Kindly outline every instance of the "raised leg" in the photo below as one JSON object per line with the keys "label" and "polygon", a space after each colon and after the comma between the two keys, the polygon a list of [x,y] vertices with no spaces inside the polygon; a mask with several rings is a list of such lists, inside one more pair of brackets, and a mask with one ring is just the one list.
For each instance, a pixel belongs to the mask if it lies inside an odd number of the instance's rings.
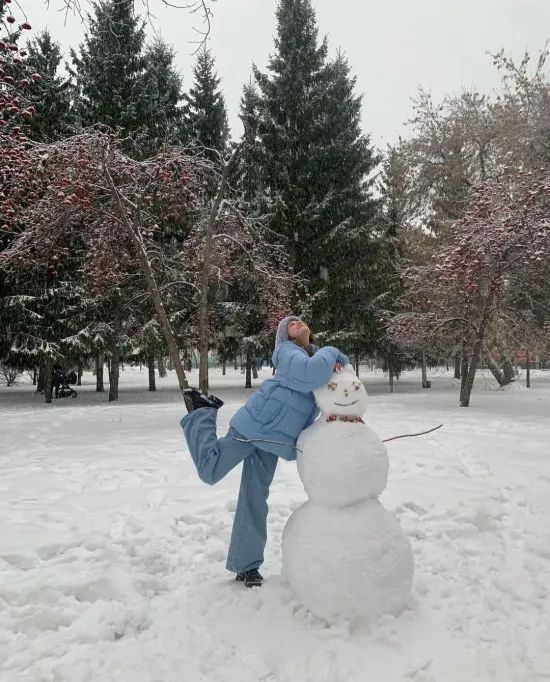
{"label": "raised leg", "polygon": [[205,408],[195,410],[184,417],[180,422],[193,460],[200,478],[208,484],[213,485],[223,478],[227,473],[256,450],[253,444],[244,442],[238,432],[230,428],[226,436],[218,439],[216,433],[216,423],[217,409]]}

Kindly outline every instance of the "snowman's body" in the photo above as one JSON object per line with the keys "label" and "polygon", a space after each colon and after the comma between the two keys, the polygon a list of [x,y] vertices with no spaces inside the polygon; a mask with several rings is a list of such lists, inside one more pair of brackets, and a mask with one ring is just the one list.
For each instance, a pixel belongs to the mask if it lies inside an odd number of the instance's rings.
{"label": "snowman's body", "polygon": [[290,516],[283,533],[283,573],[301,602],[318,616],[330,620],[340,616],[372,620],[385,613],[397,613],[409,603],[413,571],[413,561],[410,543],[392,514],[385,510],[378,500],[386,485],[389,464],[386,448],[375,433],[360,419],[366,410],[367,393],[349,365],[343,372],[334,374],[329,384],[314,393],[322,414],[316,422],[302,433],[298,441],[298,470],[310,500]]}

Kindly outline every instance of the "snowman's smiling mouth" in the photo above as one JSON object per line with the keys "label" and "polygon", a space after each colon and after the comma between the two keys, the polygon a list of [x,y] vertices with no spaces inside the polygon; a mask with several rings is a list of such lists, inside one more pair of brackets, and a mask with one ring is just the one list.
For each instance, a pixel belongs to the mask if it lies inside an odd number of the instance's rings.
{"label": "snowman's smiling mouth", "polygon": [[341,403],[335,403],[337,402],[333,403],[338,406],[351,406],[360,401],[358,400],[356,400],[351,402],[343,404]]}

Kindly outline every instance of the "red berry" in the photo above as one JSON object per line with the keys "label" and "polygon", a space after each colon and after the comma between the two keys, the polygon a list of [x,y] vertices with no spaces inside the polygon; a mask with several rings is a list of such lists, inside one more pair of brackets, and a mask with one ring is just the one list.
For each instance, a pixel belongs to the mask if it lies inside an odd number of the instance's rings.
{"label": "red berry", "polygon": [[23,22],[25,23],[21,24],[21,28],[25,30],[31,30],[32,27],[31,26],[28,22]]}
{"label": "red berry", "polygon": [[7,22],[11,24],[15,23],[15,17],[14,17],[10,15],[6,17]]}
{"label": "red berry", "polygon": [[41,80],[41,78],[40,74],[36,73],[35,73],[31,75],[31,79],[35,82],[37,82]]}

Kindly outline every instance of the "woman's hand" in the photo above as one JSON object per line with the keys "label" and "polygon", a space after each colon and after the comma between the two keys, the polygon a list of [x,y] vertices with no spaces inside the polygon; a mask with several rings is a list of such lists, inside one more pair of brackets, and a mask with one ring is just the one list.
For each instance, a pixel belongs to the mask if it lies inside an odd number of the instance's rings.
{"label": "woman's hand", "polygon": [[335,366],[335,371],[337,372],[341,372],[343,368],[343,364],[339,362],[337,362]]}

